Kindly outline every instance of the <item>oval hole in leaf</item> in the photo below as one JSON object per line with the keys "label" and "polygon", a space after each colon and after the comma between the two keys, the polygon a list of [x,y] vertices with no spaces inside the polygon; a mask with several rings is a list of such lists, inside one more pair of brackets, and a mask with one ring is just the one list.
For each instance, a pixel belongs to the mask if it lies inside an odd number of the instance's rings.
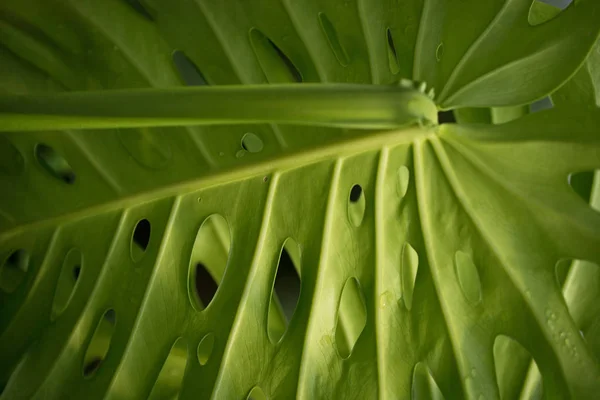
{"label": "oval hole in leaf", "polygon": [[118,135],[119,139],[126,150],[137,163],[143,167],[153,170],[158,170],[166,168],[170,164],[172,157],[171,149],[167,135],[168,131],[166,131],[161,128],[153,128],[144,127],[131,129],[120,128]]}
{"label": "oval hole in leaf", "polygon": [[0,288],[7,293],[13,293],[23,281],[28,271],[30,260],[30,254],[24,249],[18,249],[11,252],[9,256],[4,261],[0,270]]}
{"label": "oval hole in leaf", "polygon": [[185,53],[180,50],[175,50],[172,55],[173,62],[182,80],[186,85],[191,86],[200,86],[209,85],[206,79],[200,70],[197,66]]}
{"label": "oval hole in leaf", "polygon": [[[593,170],[589,171],[584,171],[570,174],[568,177],[568,182],[575,193],[587,203],[591,203],[590,202],[595,180],[597,189],[595,190],[600,190],[600,170]],[[591,204],[590,206],[596,211],[600,211],[600,205]]]}
{"label": "oval hole in leaf", "polygon": [[[539,371],[535,362],[528,351],[519,343],[515,340],[505,335],[498,335],[494,342],[493,349],[496,377],[501,399],[524,398],[541,398],[541,392],[539,397],[519,396],[523,393],[528,393],[522,388],[528,384],[526,382],[524,386],[523,378],[530,373],[532,376],[539,375]],[[541,390],[541,383],[539,389],[534,389],[531,393]],[[528,380],[534,378],[526,378]]]}
{"label": "oval hole in leaf", "polygon": [[411,310],[412,306],[412,302],[415,283],[418,270],[419,260],[418,254],[414,248],[407,242],[403,245],[402,254],[401,271],[402,293],[403,301],[407,309]]}
{"label": "oval hole in leaf", "polygon": [[197,263],[195,269],[194,279],[195,285],[195,291],[197,299],[200,301],[200,305],[201,309],[205,309],[212,301],[218,289],[218,285],[206,267],[203,263]]}
{"label": "oval hole in leaf", "polygon": [[346,51],[340,42],[337,32],[334,26],[330,20],[325,14],[321,12],[318,16],[322,30],[325,35],[334,54],[336,58],[341,65],[345,67],[349,64],[349,58]]}
{"label": "oval hole in leaf", "polygon": [[560,1],[552,0],[533,0],[533,1],[529,10],[528,19],[528,23],[532,26],[540,25],[555,18],[567,7],[571,4],[573,0]]}
{"label": "oval hole in leaf", "polygon": [[248,400],[267,400],[267,396],[265,395],[263,390],[260,387],[256,386],[249,392],[247,399]]}
{"label": "oval hole in leaf", "polygon": [[105,359],[108,352],[114,331],[116,322],[116,314],[113,309],[109,309],[104,313],[97,326],[92,337],[85,354],[83,368],[83,375],[86,377],[91,377],[98,370]]}
{"label": "oval hole in leaf", "polygon": [[401,199],[406,195],[410,181],[410,174],[409,169],[405,166],[401,166],[398,170],[398,184],[397,191],[398,195]]}
{"label": "oval hole in leaf", "polygon": [[436,382],[432,376],[427,366],[422,362],[418,362],[415,366],[413,372],[411,388],[411,400],[418,400],[427,399],[436,400],[443,400],[444,398]]}
{"label": "oval hole in leaf", "polygon": [[301,284],[299,273],[301,264],[300,255],[300,247],[294,239],[288,237],[282,247],[276,271],[276,275],[270,301],[268,313],[268,336],[272,343],[278,343],[287,330],[288,325],[292,318],[296,308],[299,299]]}
{"label": "oval hole in leaf", "polygon": [[352,352],[355,345],[366,324],[367,316],[367,312],[363,292],[357,279],[353,277],[347,280],[344,286],[340,299],[337,315],[337,320],[335,330],[335,337],[336,347],[339,355],[344,359],[348,358]]}
{"label": "oval hole in leaf", "polygon": [[243,149],[248,152],[253,153],[257,153],[263,150],[264,145],[262,139],[254,133],[248,132],[242,138],[241,144]]}
{"label": "oval hole in leaf", "polygon": [[188,352],[187,343],[184,338],[179,337],[172,346],[170,351],[163,365],[151,392],[148,399],[153,400],[176,399],[181,389],[186,368],[188,356]]}
{"label": "oval hole in leaf", "polygon": [[386,32],[387,38],[387,42],[388,58],[389,66],[391,73],[395,75],[399,73],[400,69],[395,46],[393,39],[392,33],[390,28],[387,28]]}
{"label": "oval hole in leaf", "polygon": [[213,214],[204,220],[199,229],[195,239],[190,260],[188,279],[188,293],[191,304],[195,310],[201,311],[208,307],[212,301],[218,289],[218,284],[224,275],[227,265],[230,253],[231,239],[229,226],[226,220],[221,216],[217,214]]}
{"label": "oval hole in leaf", "polygon": [[366,206],[366,202],[364,192],[361,186],[356,184],[351,187],[348,199],[348,216],[349,220],[353,226],[358,227],[360,226],[364,217]]}
{"label": "oval hole in leaf", "polygon": [[207,334],[203,337],[199,343],[197,350],[197,355],[199,364],[203,366],[207,364],[212,354],[214,347],[215,341],[215,337],[212,332]]}
{"label": "oval hole in leaf", "polygon": [[130,251],[131,257],[134,262],[139,262],[142,258],[146,251],[149,244],[150,239],[151,235],[151,226],[150,222],[146,219],[141,219],[136,225],[133,232],[130,245]]}
{"label": "oval hole in leaf", "polygon": [[19,150],[4,136],[0,136],[0,176],[19,176],[23,171],[25,166],[25,162],[23,157]]}
{"label": "oval hole in leaf", "polygon": [[269,83],[283,83],[302,82],[302,76],[298,70],[289,58],[275,43],[256,28],[252,28],[249,33],[251,45],[262,69]]}
{"label": "oval hole in leaf", "polygon": [[145,18],[150,21],[154,21],[154,18],[146,8],[140,1],[141,0],[123,0],[130,6],[139,14]]}
{"label": "oval hole in leaf", "polygon": [[73,296],[80,273],[83,260],[81,252],[77,249],[71,249],[67,254],[63,262],[56,289],[52,306],[51,320],[57,319],[64,311],[68,306]]}
{"label": "oval hole in leaf", "polygon": [[43,143],[40,143],[35,146],[35,156],[39,164],[54,177],[68,184],[74,184],[76,176],[73,170],[64,157],[57,152],[50,146]]}
{"label": "oval hole in leaf", "polygon": [[457,251],[455,254],[455,265],[457,277],[462,291],[467,300],[474,304],[478,303],[481,299],[481,284],[478,271],[470,255],[461,251]]}

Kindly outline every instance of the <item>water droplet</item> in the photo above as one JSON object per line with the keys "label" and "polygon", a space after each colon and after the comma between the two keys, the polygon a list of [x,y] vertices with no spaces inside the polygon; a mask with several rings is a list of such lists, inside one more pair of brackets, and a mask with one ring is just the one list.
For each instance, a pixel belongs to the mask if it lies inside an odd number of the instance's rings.
{"label": "water droplet", "polygon": [[477,372],[475,368],[472,368],[471,371],[471,375],[474,379],[477,375]]}
{"label": "water droplet", "polygon": [[571,339],[566,338],[568,339],[565,339],[565,345],[569,347],[572,345],[572,344],[570,340]]}
{"label": "water droplet", "polygon": [[436,51],[436,59],[438,62],[441,61],[442,58],[444,53],[444,43],[442,42],[437,46]]}
{"label": "water droplet", "polygon": [[456,272],[461,289],[466,299],[472,303],[478,303],[481,299],[481,284],[477,268],[474,263],[470,255],[462,251],[457,251],[455,254],[455,260]]}
{"label": "water droplet", "polygon": [[226,154],[224,152],[220,152],[219,155],[220,156],[222,157]]}
{"label": "water droplet", "polygon": [[551,309],[547,308],[546,308],[545,313],[546,317],[550,318],[548,317],[550,317],[552,313]]}
{"label": "water droplet", "polygon": [[402,252],[401,276],[402,288],[402,296],[405,306],[409,311],[412,307],[412,302],[415,283],[418,269],[419,259],[418,254],[410,244],[406,242],[403,247]]}
{"label": "water droplet", "polygon": [[246,150],[239,150],[236,154],[236,158],[241,158],[245,156],[247,152]]}
{"label": "water droplet", "polygon": [[382,309],[392,304],[393,300],[393,295],[390,291],[386,291],[380,295],[379,300],[379,305]]}
{"label": "water droplet", "polygon": [[567,335],[563,332],[560,332],[559,336],[561,337],[559,338],[565,338],[566,336]]}
{"label": "water droplet", "polygon": [[551,316],[550,316],[552,320],[556,320],[557,318],[556,314],[555,313],[551,313]]}

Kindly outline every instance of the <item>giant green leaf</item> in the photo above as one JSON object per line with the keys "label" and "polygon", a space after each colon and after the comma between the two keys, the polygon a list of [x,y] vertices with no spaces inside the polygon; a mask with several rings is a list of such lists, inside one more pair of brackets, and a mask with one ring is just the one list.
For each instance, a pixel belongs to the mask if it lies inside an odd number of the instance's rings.
{"label": "giant green leaf", "polygon": [[[536,27],[528,24],[530,1],[281,1],[74,1],[6,0],[0,6],[0,184],[4,190],[0,202],[0,378],[4,398],[330,398],[591,398],[600,391],[600,319],[598,282],[600,255],[599,179],[595,179],[589,206],[568,185],[569,174],[600,169],[600,111],[583,93],[595,93],[597,62],[590,50],[597,37],[599,4],[583,0]],[[549,94],[568,80],[553,96],[557,107],[501,124],[435,124],[430,89],[438,108],[520,106]],[[299,244],[299,251],[288,250],[301,279],[301,293],[292,318],[287,322],[272,288],[281,252],[289,237]],[[199,263],[220,286],[211,301],[195,294]],[[571,260],[563,287],[557,277],[557,260]],[[236,86],[192,89],[172,88],[182,82]],[[177,62],[185,62],[194,79],[178,76]],[[395,84],[402,77],[420,82]],[[345,84],[394,84],[369,87]]]}

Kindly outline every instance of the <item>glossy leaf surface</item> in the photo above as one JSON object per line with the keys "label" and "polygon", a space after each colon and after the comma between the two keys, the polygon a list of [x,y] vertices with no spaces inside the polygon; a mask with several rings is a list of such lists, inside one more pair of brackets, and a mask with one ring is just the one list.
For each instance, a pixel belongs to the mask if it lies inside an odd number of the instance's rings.
{"label": "glossy leaf surface", "polygon": [[[571,175],[600,169],[597,45],[600,3],[581,0],[544,23],[529,25],[530,1],[315,1],[5,0],[0,6],[0,186],[0,381],[3,398],[212,398],[216,399],[277,398],[437,398],[591,398],[600,391],[600,272],[600,179],[592,180],[585,201],[568,185]],[[298,246],[288,255],[302,283],[293,316],[288,320],[273,289],[284,245],[290,237]],[[435,104],[439,108],[472,107],[496,109],[494,119],[468,118],[456,124],[435,124]],[[551,94],[555,108],[536,113],[522,112],[522,106]],[[188,59],[184,77],[173,58],[175,49]],[[202,85],[189,91],[175,88],[185,82]],[[186,94],[199,96],[186,105]]]}

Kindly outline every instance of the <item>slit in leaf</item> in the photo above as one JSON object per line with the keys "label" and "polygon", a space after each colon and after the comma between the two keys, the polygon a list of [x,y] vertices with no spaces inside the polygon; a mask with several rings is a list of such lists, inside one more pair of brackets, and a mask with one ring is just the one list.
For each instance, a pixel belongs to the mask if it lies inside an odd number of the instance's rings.
{"label": "slit in leaf", "polygon": [[83,368],[83,375],[86,377],[91,377],[100,367],[104,361],[109,350],[116,323],[116,315],[114,309],[109,309],[104,313],[97,326],[91,339],[85,354]]}
{"label": "slit in leaf", "polygon": [[322,30],[325,35],[334,54],[339,63],[344,67],[348,66],[349,62],[349,58],[347,53],[345,49],[342,45],[338,36],[338,34],[334,26],[330,20],[325,14],[321,12],[318,16]]}
{"label": "slit in leaf", "polygon": [[267,400],[267,397],[264,392],[260,387],[256,386],[249,392],[247,399],[248,400]]}
{"label": "slit in leaf", "polygon": [[553,108],[554,106],[550,97],[546,95],[546,97],[536,101],[529,106],[531,114],[532,113],[539,112],[545,110]]}
{"label": "slit in leaf", "polygon": [[300,294],[301,285],[300,272],[300,249],[296,241],[291,238],[287,238],[282,247],[278,263],[268,311],[268,334],[272,343],[277,343],[284,335],[296,309]]}
{"label": "slit in leaf", "polygon": [[145,253],[149,244],[150,239],[151,235],[151,226],[150,222],[146,219],[141,219],[136,225],[133,232],[130,247],[131,256],[133,261],[136,262],[140,261]]}
{"label": "slit in leaf", "polygon": [[141,0],[124,0],[125,2],[139,14],[148,20],[153,22],[154,18],[145,5],[143,5]]}
{"label": "slit in leaf", "polygon": [[574,1],[572,0],[533,0],[528,15],[528,23],[532,26],[540,25],[555,18]]}
{"label": "slit in leaf", "polygon": [[481,300],[482,294],[481,283],[478,270],[470,254],[458,250],[455,254],[455,270],[460,287],[466,299],[473,304],[478,304]]}
{"label": "slit in leaf", "polygon": [[18,249],[11,252],[11,253],[4,261],[0,270],[0,288],[4,291],[8,293],[14,292],[24,280],[28,270],[29,269],[30,257],[29,253],[24,249]]}
{"label": "slit in leaf", "polygon": [[0,136],[0,176],[17,176],[21,174],[25,167],[25,161],[20,151],[8,139],[3,136]]}
{"label": "slit in leaf", "polygon": [[424,362],[418,362],[415,366],[413,372],[411,388],[411,398],[414,400],[422,399],[443,400],[444,398],[438,385],[431,374],[429,369]]}
{"label": "slit in leaf", "polygon": [[360,226],[364,217],[366,206],[366,201],[363,189],[360,185],[356,184],[351,188],[348,199],[348,217],[351,224],[356,227]]}
{"label": "slit in leaf", "polygon": [[188,294],[192,306],[196,311],[201,311],[208,307],[212,301],[218,290],[218,286],[224,276],[229,257],[231,240],[229,226],[226,220],[221,216],[217,214],[213,214],[205,219],[201,225],[196,236],[192,250],[190,261],[188,277]]}
{"label": "slit in leaf", "polygon": [[71,249],[67,254],[64,260],[58,280],[55,293],[52,307],[51,320],[55,320],[65,311],[69,304],[74,293],[81,269],[82,261],[82,255],[80,251],[76,249]]}
{"label": "slit in leaf", "polygon": [[367,312],[363,292],[357,279],[353,277],[347,280],[342,291],[338,308],[336,325],[335,330],[335,337],[336,347],[339,355],[344,359],[348,358],[351,354],[366,324],[367,318]]}
{"label": "slit in leaf", "polygon": [[411,310],[413,301],[413,296],[419,263],[419,256],[415,249],[407,242],[404,243],[401,255],[401,269],[400,267],[401,276],[402,296],[404,304],[407,310]]}
{"label": "slit in leaf", "polygon": [[65,158],[61,155],[52,147],[43,143],[39,143],[35,148],[35,156],[39,164],[54,177],[68,184],[74,184],[75,182],[76,176],[73,170]]}
{"label": "slit in leaf", "polygon": [[[590,170],[588,171],[584,171],[573,173],[568,176],[568,183],[576,194],[586,203],[590,203],[591,202],[593,190],[600,191],[600,170]],[[591,204],[590,206],[597,211],[600,211],[600,204]]]}
{"label": "slit in leaf", "polygon": [[194,62],[183,52],[179,50],[175,50],[172,55],[173,62],[181,78],[186,85],[191,86],[204,86],[209,84],[206,79],[200,70]]}
{"label": "slit in leaf", "polygon": [[386,31],[387,38],[388,60],[391,73],[395,75],[399,73],[400,69],[399,65],[398,58],[391,30],[389,27]]}
{"label": "slit in leaf", "polygon": [[[541,398],[541,379],[538,384],[534,382],[539,375],[539,371],[535,362],[528,351],[519,343],[515,340],[505,335],[498,335],[494,341],[493,352],[497,382],[501,399],[522,398]],[[532,395],[536,392],[540,396],[522,396],[526,393]]]}
{"label": "slit in leaf", "polygon": [[215,336],[212,332],[207,334],[203,337],[199,343],[197,350],[197,355],[199,364],[203,366],[207,364],[212,354],[214,348],[215,340]]}
{"label": "slit in leaf", "polygon": [[256,28],[252,28],[249,33],[251,45],[261,67],[269,83],[291,83],[303,81],[302,75],[290,59],[275,43]]}
{"label": "slit in leaf", "polygon": [[148,400],[176,399],[181,389],[186,368],[188,356],[187,344],[185,339],[179,337],[172,346],[164,362],[161,370],[150,394]]}

